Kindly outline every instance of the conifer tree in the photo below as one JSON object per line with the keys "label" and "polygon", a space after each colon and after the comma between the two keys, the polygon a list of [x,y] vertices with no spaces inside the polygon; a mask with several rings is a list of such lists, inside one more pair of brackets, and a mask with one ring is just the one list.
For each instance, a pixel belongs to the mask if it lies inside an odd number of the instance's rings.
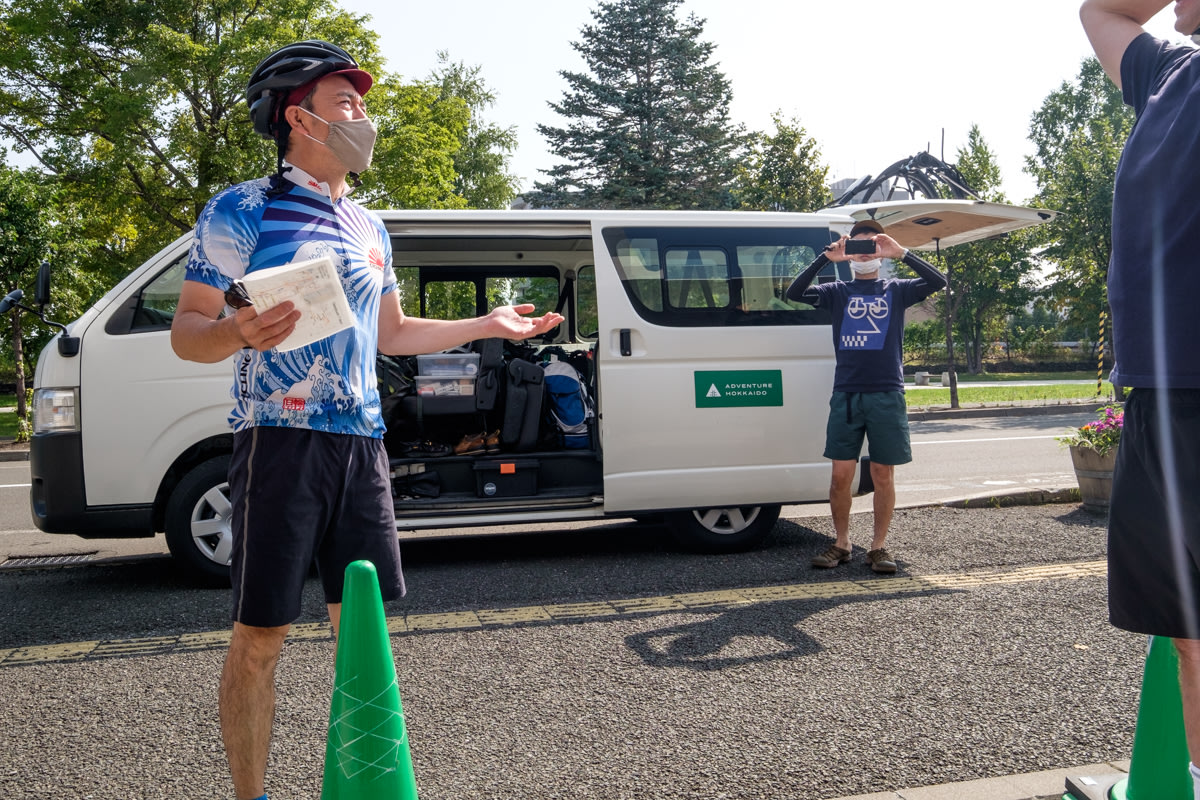
{"label": "conifer tree", "polygon": [[602,0],[593,12],[594,23],[583,27],[581,41],[572,44],[587,63],[588,73],[561,71],[569,86],[560,102],[549,105],[566,120],[564,126],[538,125],[560,163],[545,173],[550,177],[526,198],[535,206],[607,208],[726,208],[732,206],[731,190],[737,155],[746,142],[743,127],[731,124],[728,110],[732,95],[729,82],[712,59],[715,45],[701,40],[704,21],[693,14],[682,22],[676,14],[683,0]]}

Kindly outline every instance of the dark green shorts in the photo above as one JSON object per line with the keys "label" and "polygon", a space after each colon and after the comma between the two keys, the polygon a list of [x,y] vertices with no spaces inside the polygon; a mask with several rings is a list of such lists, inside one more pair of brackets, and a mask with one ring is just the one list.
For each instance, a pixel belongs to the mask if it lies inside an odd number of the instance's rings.
{"label": "dark green shorts", "polygon": [[859,460],[865,436],[868,444],[868,454],[872,462],[887,465],[905,464],[912,460],[905,397],[901,391],[857,393],[835,392],[831,396],[824,457],[834,460]]}

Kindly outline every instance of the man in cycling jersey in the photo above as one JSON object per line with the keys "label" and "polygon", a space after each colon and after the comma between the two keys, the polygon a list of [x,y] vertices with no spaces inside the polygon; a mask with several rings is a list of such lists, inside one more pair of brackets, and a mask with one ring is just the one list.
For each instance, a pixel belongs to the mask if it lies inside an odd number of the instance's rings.
{"label": "man in cycling jersey", "polygon": [[[347,197],[370,162],[376,132],[362,101],[373,81],[343,49],[315,40],[292,44],[273,52],[254,69],[246,92],[254,130],[277,144],[277,172],[273,176],[236,185],[213,196],[199,217],[172,333],[172,345],[180,357],[209,364],[234,357],[233,449],[229,480],[233,514],[233,633],[222,677],[219,702],[222,734],[238,799],[265,798],[265,776],[274,713],[276,664],[289,626],[300,614],[302,589],[311,564],[317,564],[332,625],[337,632],[345,566],[362,558],[375,564],[384,601],[404,594],[375,366],[376,355],[430,353],[482,338],[522,339],[545,332],[563,321],[558,313],[530,319],[533,305],[497,308],[482,318],[446,321],[406,317],[400,307],[389,236],[380,220]],[[328,256],[336,267],[354,320],[351,327],[306,346],[281,352],[275,347],[293,331],[300,313],[289,301],[270,308],[255,308],[237,294],[235,281],[256,270]]]}
{"label": "man in cycling jersey", "polygon": [[[849,235],[828,246],[793,282],[786,293],[789,301],[802,301],[831,310],[836,361],[835,378],[827,424],[825,457],[832,460],[830,502],[836,542],[812,560],[813,567],[832,568],[851,561],[850,516],[853,477],[863,444],[867,439],[873,488],[873,537],[865,562],[875,573],[896,573],[897,563],[885,546],[895,503],[894,466],[912,461],[902,369],[904,310],[947,286],[945,277],[931,265],[901,246],[874,220],[856,222]],[[854,276],[851,281],[836,280],[812,286],[812,282],[826,264],[849,261]],[[919,274],[917,279],[879,278],[884,258],[905,263]],[[847,241],[874,243],[873,253],[847,253]]]}

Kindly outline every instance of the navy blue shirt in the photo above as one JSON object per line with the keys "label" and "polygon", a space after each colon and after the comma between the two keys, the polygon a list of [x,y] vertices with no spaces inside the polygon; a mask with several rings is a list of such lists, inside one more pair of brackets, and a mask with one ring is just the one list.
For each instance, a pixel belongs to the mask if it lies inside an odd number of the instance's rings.
{"label": "navy blue shirt", "polygon": [[818,305],[830,309],[836,355],[834,391],[849,392],[871,392],[904,391],[902,352],[905,309],[929,296],[940,287],[919,279],[880,279],[837,281],[809,287],[808,294],[817,293]]}
{"label": "navy blue shirt", "polygon": [[1121,76],[1124,101],[1134,109],[1137,120],[1125,146],[1116,174],[1113,210],[1112,254],[1108,275],[1108,293],[1113,317],[1114,383],[1127,387],[1200,388],[1200,349],[1197,345],[1197,302],[1200,298],[1200,151],[1200,52],[1189,46],[1174,45],[1143,33],[1131,43],[1122,57]]}

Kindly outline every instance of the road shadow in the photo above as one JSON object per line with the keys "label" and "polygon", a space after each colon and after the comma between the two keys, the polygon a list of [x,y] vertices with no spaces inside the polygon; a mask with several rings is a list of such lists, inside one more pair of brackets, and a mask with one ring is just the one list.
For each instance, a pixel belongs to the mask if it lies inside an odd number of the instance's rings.
{"label": "road shadow", "polygon": [[[723,611],[714,617],[695,622],[679,624],[626,637],[626,644],[647,666],[665,668],[683,668],[701,671],[716,671],[750,665],[815,656],[824,651],[824,646],[802,628],[804,622],[813,615],[840,607],[896,599],[896,594],[858,595],[836,598],[777,601]],[[925,597],[957,593],[957,589],[932,589],[927,591],[903,593],[904,598]],[[737,653],[739,643],[755,652]]]}

